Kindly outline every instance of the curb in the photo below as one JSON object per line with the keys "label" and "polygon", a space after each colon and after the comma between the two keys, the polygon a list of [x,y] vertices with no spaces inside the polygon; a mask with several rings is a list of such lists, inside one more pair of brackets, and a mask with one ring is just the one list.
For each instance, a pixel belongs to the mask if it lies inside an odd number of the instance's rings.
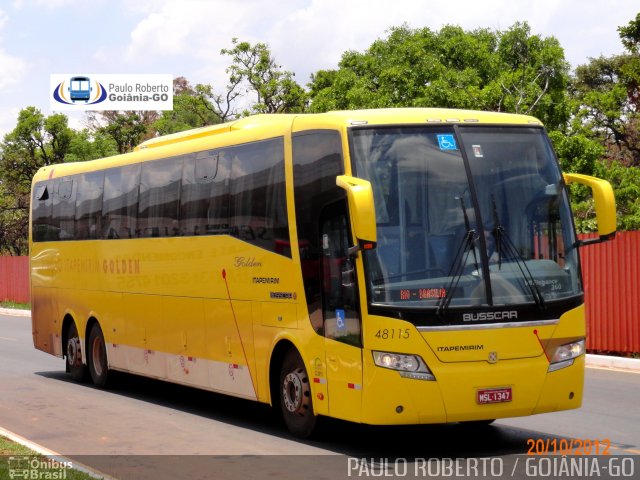
{"label": "curb", "polygon": [[[640,359],[602,355],[588,354],[586,356],[586,366],[591,368],[614,369],[640,372]],[[0,307],[0,314],[5,315],[13,316],[30,317],[31,313],[30,310],[26,310],[3,308]]]}
{"label": "curb", "polygon": [[[72,469],[82,472],[97,480],[116,480],[115,478],[94,469],[90,467],[44,447],[0,426],[0,435],[31,450],[36,453],[56,461],[57,462],[63,464],[70,464]],[[64,477],[56,477],[59,478],[66,478],[66,468],[64,471]],[[41,479],[46,477],[37,477]]]}
{"label": "curb", "polygon": [[594,368],[611,369],[631,371],[640,372],[640,359],[602,355],[588,354],[586,356],[586,366]]}
{"label": "curb", "polygon": [[0,314],[4,315],[13,316],[29,317],[31,316],[31,312],[30,310],[18,309],[13,309],[0,307]]}
{"label": "curb", "polygon": [[54,458],[63,456],[58,453],[53,451],[46,448],[10,431],[0,427],[0,436],[6,437],[10,440],[23,446],[41,455],[50,457]]}

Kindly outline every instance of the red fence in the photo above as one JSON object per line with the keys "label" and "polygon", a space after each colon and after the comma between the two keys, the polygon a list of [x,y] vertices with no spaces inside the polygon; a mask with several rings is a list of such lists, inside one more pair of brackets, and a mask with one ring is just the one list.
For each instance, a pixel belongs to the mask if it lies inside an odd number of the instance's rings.
{"label": "red fence", "polygon": [[0,256],[0,301],[5,301],[7,300],[22,303],[27,303],[30,301],[29,282],[29,259],[25,256]]}
{"label": "red fence", "polygon": [[[614,240],[581,248],[580,252],[585,292],[587,324],[587,348],[592,351],[629,352],[640,352],[640,230],[631,232],[619,232]],[[28,264],[28,257],[0,257],[0,300],[10,300],[25,303],[29,301]],[[587,235],[582,238],[594,237]]]}
{"label": "red fence", "polygon": [[[629,231],[627,232],[618,232],[614,240],[581,248],[580,253],[583,271],[587,322],[587,350],[619,352],[640,352],[640,231]],[[581,238],[594,237],[585,235]]]}

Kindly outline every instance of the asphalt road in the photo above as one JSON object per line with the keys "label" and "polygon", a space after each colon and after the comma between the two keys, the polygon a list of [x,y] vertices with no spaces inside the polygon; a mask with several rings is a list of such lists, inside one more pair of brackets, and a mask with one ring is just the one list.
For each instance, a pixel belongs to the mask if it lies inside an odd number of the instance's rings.
{"label": "asphalt road", "polygon": [[[401,477],[403,467],[411,474],[421,460],[433,458],[502,459],[504,472],[537,441],[560,445],[561,439],[598,441],[602,448],[608,443],[610,453],[616,455],[640,454],[640,374],[587,368],[585,397],[582,409],[500,421],[489,427],[476,429],[460,425],[402,427],[371,427],[330,420],[325,422],[323,432],[316,440],[301,441],[288,435],[268,406],[130,375],[120,374],[113,389],[104,392],[88,384],[76,384],[65,374],[63,360],[33,349],[30,318],[0,315],[0,426],[47,448],[85,464],[124,478],[319,478],[346,478],[350,476],[373,476],[377,467]],[[446,464],[442,464],[428,474],[439,473],[446,478]]]}

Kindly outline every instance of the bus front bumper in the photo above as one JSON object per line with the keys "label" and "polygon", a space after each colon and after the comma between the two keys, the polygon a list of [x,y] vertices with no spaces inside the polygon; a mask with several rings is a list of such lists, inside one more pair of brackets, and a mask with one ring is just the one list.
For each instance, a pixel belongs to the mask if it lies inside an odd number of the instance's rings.
{"label": "bus front bumper", "polygon": [[[543,354],[539,357],[507,360],[491,365],[486,362],[465,362],[430,365],[436,381],[430,381],[403,377],[396,371],[378,367],[371,362],[365,362],[361,422],[380,425],[421,424],[460,422],[522,416],[577,408],[581,407],[584,378],[584,355],[575,359],[573,365],[548,373],[548,362]],[[510,391],[510,398],[492,403],[480,403],[479,393],[497,389]]]}

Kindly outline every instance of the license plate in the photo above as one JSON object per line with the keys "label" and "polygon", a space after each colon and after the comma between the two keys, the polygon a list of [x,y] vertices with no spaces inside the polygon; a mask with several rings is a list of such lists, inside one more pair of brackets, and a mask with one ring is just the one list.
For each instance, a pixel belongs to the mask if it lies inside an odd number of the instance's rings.
{"label": "license plate", "polygon": [[512,401],[512,391],[511,387],[506,387],[502,388],[483,389],[477,390],[477,404],[488,404],[495,403],[508,402]]}

